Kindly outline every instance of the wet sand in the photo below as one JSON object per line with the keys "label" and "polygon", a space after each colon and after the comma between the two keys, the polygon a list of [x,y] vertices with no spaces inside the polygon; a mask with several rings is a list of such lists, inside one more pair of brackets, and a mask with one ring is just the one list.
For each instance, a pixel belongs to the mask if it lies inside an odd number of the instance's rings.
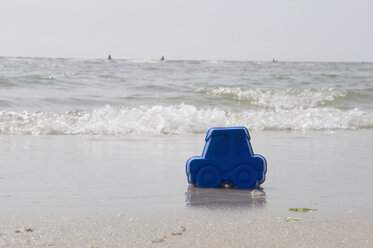
{"label": "wet sand", "polygon": [[[251,132],[254,152],[264,155],[268,161],[267,179],[260,189],[252,190],[218,189],[201,189],[188,186],[185,174],[185,162],[188,157],[201,154],[205,135],[143,137],[93,136],[0,136],[0,155],[2,161],[0,167],[0,247],[41,247],[51,245],[55,247],[151,247],[155,246],[178,247],[202,246],[206,247],[227,246],[246,247],[250,246],[275,247],[371,247],[373,243],[373,198],[371,192],[373,181],[372,131],[302,132]],[[307,208],[315,210],[305,213],[289,211],[290,208]]]}

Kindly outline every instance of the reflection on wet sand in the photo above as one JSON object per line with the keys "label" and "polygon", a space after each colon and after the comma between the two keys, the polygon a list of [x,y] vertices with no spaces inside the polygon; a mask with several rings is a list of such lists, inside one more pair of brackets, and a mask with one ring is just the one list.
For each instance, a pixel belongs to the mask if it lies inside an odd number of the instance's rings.
{"label": "reflection on wet sand", "polygon": [[259,188],[251,190],[243,190],[228,188],[229,189],[219,188],[217,189],[213,188],[201,188],[189,185],[186,194],[186,205],[194,207],[244,207],[263,208],[267,201],[266,199],[266,195],[263,189]]}

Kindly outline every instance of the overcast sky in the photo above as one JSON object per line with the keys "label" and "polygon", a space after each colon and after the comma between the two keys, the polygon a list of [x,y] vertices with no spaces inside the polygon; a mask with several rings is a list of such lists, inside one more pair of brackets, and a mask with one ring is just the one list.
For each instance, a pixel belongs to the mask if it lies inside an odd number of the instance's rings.
{"label": "overcast sky", "polygon": [[373,1],[366,0],[220,0],[45,0],[0,0],[0,56],[72,57],[83,58],[101,58],[111,54],[113,58],[134,59],[158,59],[163,55],[168,59],[256,60],[270,60],[274,59],[296,61],[373,61]]}

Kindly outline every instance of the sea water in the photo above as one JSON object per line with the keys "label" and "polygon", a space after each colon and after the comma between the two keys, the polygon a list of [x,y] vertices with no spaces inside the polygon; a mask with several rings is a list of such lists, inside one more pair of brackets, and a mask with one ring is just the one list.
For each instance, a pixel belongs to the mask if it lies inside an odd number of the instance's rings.
{"label": "sea water", "polygon": [[112,60],[98,59],[94,60],[55,58],[18,58],[0,57],[0,134],[65,135],[151,135],[203,133],[213,126],[245,126],[254,131],[267,130],[277,131],[294,130],[308,131],[321,130],[348,130],[373,129],[373,63],[279,62],[232,61],[132,60]]}
{"label": "sea water", "polygon": [[[351,210],[371,213],[373,202],[371,191],[373,179],[371,144],[373,130],[373,63],[260,62],[240,61],[168,61],[56,59],[48,58],[2,58],[0,60],[0,212],[4,217],[9,213],[45,213],[58,212],[101,213],[107,211],[117,214],[138,211],[153,213],[157,211],[180,211],[214,205],[223,210],[228,207],[226,218],[236,205],[244,209],[262,208],[265,212],[287,217],[289,208],[305,207],[319,209],[318,213],[327,215],[336,210],[349,214]],[[248,126],[254,151],[265,156],[268,162],[268,173],[259,195],[254,192],[209,191],[189,187],[185,173],[185,163],[188,158],[202,153],[205,132],[212,126],[238,126]]]}

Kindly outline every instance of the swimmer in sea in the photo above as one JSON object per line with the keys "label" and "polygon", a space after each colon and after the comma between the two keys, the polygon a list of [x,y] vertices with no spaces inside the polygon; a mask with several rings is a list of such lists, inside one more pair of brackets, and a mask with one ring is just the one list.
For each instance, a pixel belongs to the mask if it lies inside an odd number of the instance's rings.
{"label": "swimmer in sea", "polygon": [[164,56],[162,56],[160,60],[163,61],[165,60]]}
{"label": "swimmer in sea", "polygon": [[108,56],[108,60],[112,60],[110,53]]}

